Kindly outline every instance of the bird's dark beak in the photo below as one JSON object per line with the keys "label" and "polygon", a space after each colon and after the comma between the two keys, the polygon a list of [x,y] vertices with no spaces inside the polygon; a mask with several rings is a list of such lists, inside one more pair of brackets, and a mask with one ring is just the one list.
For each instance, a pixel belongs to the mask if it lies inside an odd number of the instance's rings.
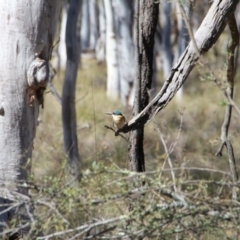
{"label": "bird's dark beak", "polygon": [[112,112],[107,112],[104,114],[111,115],[112,115]]}

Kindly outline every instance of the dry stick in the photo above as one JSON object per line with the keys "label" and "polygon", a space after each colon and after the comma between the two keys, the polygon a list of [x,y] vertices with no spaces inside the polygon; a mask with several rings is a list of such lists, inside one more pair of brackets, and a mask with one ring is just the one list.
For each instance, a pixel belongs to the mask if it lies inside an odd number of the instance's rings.
{"label": "dry stick", "polygon": [[179,112],[181,116],[180,121],[180,125],[178,131],[177,136],[175,140],[171,145],[169,151],[170,154],[173,152],[179,140],[183,125],[183,114]]}
{"label": "dry stick", "polygon": [[74,233],[79,231],[83,231],[80,233],[84,234],[86,230],[88,231],[92,229],[100,226],[104,226],[108,224],[113,224],[113,223],[125,221],[127,218],[127,216],[125,215],[121,215],[121,216],[114,218],[109,219],[97,222],[90,224],[85,224],[81,226],[77,227],[73,229],[69,229],[57,232],[41,237],[37,237],[37,240],[46,240],[51,239],[55,237],[64,236],[70,233]]}
{"label": "dry stick", "polygon": [[164,163],[165,163],[167,159],[169,166],[171,170],[171,174],[173,183],[173,188],[175,192],[177,192],[176,183],[175,172],[171,169],[173,169],[173,165],[171,160],[170,155],[169,149],[168,149],[165,141],[161,132],[159,128],[157,128],[157,130],[159,134],[161,140],[164,147],[165,152],[167,156],[166,155],[166,159]]}
{"label": "dry stick", "polygon": [[49,81],[47,87],[48,85],[48,88],[55,98],[60,105],[62,104],[62,100],[60,96],[57,91],[53,85],[51,81]]}
{"label": "dry stick", "polygon": [[[221,130],[221,144],[217,152],[216,151],[216,156],[222,156],[222,151],[224,146],[226,146],[228,154],[229,160],[229,164],[233,182],[236,183],[238,180],[238,174],[237,172],[235,159],[234,152],[231,142],[228,138],[228,132],[231,120],[232,110],[232,105],[228,104],[226,107],[225,116],[223,124]],[[228,86],[225,91],[225,95],[232,99],[233,95],[234,85],[234,55],[235,49],[238,45],[239,41],[239,35],[237,26],[234,14],[229,20],[228,24],[231,33],[231,37],[232,39],[230,44],[228,48],[228,53],[227,80]],[[237,197],[236,192],[237,188],[233,188],[232,198],[236,200]]]}

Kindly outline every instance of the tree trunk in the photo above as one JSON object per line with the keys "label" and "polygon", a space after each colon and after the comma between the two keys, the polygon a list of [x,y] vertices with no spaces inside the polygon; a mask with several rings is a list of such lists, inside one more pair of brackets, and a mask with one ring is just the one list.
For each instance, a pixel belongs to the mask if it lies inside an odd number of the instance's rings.
{"label": "tree trunk", "polygon": [[67,58],[67,62],[64,82],[62,96],[62,115],[64,138],[64,145],[65,151],[67,158],[67,172],[68,178],[72,183],[77,184],[80,172],[80,159],[78,150],[77,131],[76,121],[75,98],[75,91],[77,75],[79,59],[80,57],[80,44],[79,29],[77,25],[79,15],[81,8],[82,1],[78,0],[71,0],[68,12],[67,22],[66,29],[66,38]]}
{"label": "tree trunk", "polygon": [[89,49],[90,50],[92,51],[96,49],[95,48],[98,36],[99,35],[98,30],[98,21],[97,4],[97,0],[92,0],[90,1],[89,2],[89,8],[90,32]]}
{"label": "tree trunk", "polygon": [[[17,187],[17,184],[26,182],[29,176],[33,146],[33,142],[35,135],[39,110],[39,106],[43,104],[43,94],[48,80],[49,72],[48,60],[50,59],[54,39],[54,35],[59,16],[61,1],[53,0],[52,1],[42,0],[36,1],[30,0],[26,3],[25,1],[0,1],[0,13],[1,19],[0,34],[1,32],[0,45],[2,48],[0,54],[1,58],[0,65],[1,72],[0,79],[0,147],[1,151],[0,158],[0,177],[1,181],[0,200],[0,204],[4,203],[10,199],[14,201],[14,195],[11,195],[11,191],[17,190],[23,194],[27,194],[26,188]],[[0,221],[7,222],[12,215],[9,211],[4,214],[0,215]],[[3,188],[9,189],[5,192]]]}
{"label": "tree trunk", "polygon": [[107,96],[112,99],[118,99],[119,95],[120,84],[119,83],[118,65],[117,52],[117,44],[115,32],[113,11],[112,0],[104,0],[105,11],[106,17],[106,26],[107,24],[106,31],[106,51],[107,71]]}
{"label": "tree trunk", "polygon": [[163,74],[164,78],[167,78],[171,70],[173,63],[173,57],[171,41],[171,7],[172,3],[168,1],[163,1],[160,6],[161,13],[161,17],[162,41],[161,48],[162,58],[163,70]]}
{"label": "tree trunk", "polygon": [[58,49],[58,51],[60,59],[60,69],[62,70],[66,68],[67,57],[66,50],[66,46],[65,42],[66,42],[65,38],[66,34],[66,27],[67,17],[68,5],[65,0],[63,6],[61,13],[61,16],[60,37]]}
{"label": "tree trunk", "polygon": [[[186,1],[182,1],[180,2],[176,2],[176,6],[177,24],[178,34],[177,47],[175,51],[175,61],[177,61],[186,48],[188,44],[189,40],[189,36],[185,21],[182,15],[181,10],[180,8],[182,7],[186,14],[189,20],[190,12],[189,7],[189,3]],[[183,88],[180,88],[178,92],[177,93],[177,97],[180,102],[182,99],[183,92]],[[181,3],[181,7],[180,5]]]}
{"label": "tree trunk", "polygon": [[[136,3],[138,4],[137,11],[136,36],[136,81],[136,89],[134,105],[133,112],[133,116],[137,115],[140,112],[146,107],[149,101],[149,92],[151,88],[152,79],[153,75],[153,59],[154,55],[153,51],[154,45],[154,36],[156,28],[158,17],[158,5],[152,1],[141,0]],[[143,127],[130,132],[129,141],[129,167],[131,171],[141,172],[145,171],[144,154],[143,146],[144,134],[144,128]]]}
{"label": "tree trunk", "polygon": [[99,36],[96,43],[95,49],[96,57],[98,61],[99,62],[103,62],[105,61],[105,57],[106,39],[106,22],[104,6],[103,0],[99,0],[98,2],[99,16],[98,14],[99,26]]}
{"label": "tree trunk", "polygon": [[88,50],[90,43],[90,27],[89,20],[90,22],[89,9],[89,0],[81,0],[83,1],[82,6],[81,27],[81,50],[85,52],[86,51]]}
{"label": "tree trunk", "polygon": [[[133,2],[128,0],[115,0],[113,3],[115,15],[115,21],[117,22],[116,27],[117,25],[116,34],[117,38],[118,58],[119,65],[118,66],[120,86],[120,93],[121,101],[124,106],[128,105],[130,102],[130,97],[131,89],[133,86],[135,72],[134,71],[134,46],[132,34],[132,30]],[[132,103],[129,105],[133,105],[133,101]]]}

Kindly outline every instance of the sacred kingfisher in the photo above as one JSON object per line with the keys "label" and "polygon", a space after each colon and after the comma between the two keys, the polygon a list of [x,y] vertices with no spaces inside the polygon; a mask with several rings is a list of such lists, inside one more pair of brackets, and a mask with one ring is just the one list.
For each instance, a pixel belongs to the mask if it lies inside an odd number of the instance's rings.
{"label": "sacred kingfisher", "polygon": [[113,120],[113,124],[114,128],[118,129],[117,130],[121,128],[127,123],[125,118],[119,110],[116,110],[112,112],[108,112],[104,114],[111,115]]}

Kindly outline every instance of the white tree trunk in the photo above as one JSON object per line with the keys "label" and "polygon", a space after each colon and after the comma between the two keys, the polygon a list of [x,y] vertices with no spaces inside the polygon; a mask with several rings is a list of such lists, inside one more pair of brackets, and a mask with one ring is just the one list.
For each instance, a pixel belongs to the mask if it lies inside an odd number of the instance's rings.
{"label": "white tree trunk", "polygon": [[99,24],[99,36],[96,43],[96,47],[95,51],[97,60],[100,62],[104,62],[105,60],[105,55],[106,37],[106,23],[105,12],[103,0],[99,0],[98,2],[99,16],[98,14]]}
{"label": "white tree trunk", "polygon": [[117,37],[118,56],[119,66],[118,66],[120,86],[120,93],[122,104],[126,106],[128,104],[132,105],[134,102],[129,103],[131,90],[133,86],[135,71],[135,62],[133,61],[134,57],[134,47],[132,35],[132,26],[133,6],[133,2],[126,0],[115,0],[113,5],[114,7],[115,17],[117,29],[116,33]]}
{"label": "white tree trunk", "polygon": [[160,6],[161,14],[162,35],[162,43],[161,47],[162,53],[162,57],[163,71],[164,79],[168,79],[167,78],[171,70],[173,63],[173,57],[171,41],[171,7],[172,3],[168,1],[163,1]]}
{"label": "white tree trunk", "polygon": [[[180,4],[182,4],[182,8],[183,6],[185,12],[188,17],[190,16],[189,5],[190,4],[186,1],[182,1],[179,3],[180,2],[176,2],[176,12],[177,18],[178,36],[178,41],[176,50],[175,55],[175,62],[178,60],[186,48],[188,44],[189,40],[188,30],[186,26],[185,21],[182,16],[180,8]],[[182,101],[183,89],[184,88],[180,88],[176,96],[177,96],[178,103]]]}
{"label": "white tree trunk", "polygon": [[116,100],[119,96],[119,91],[120,87],[118,70],[117,49],[117,44],[114,25],[114,18],[113,13],[112,0],[104,0],[106,17],[106,26],[107,24],[106,31],[106,51],[107,71],[107,96],[112,99]]}
{"label": "white tree trunk", "polygon": [[[8,1],[1,0],[0,3],[0,15],[1,19],[0,32],[0,44],[1,48],[0,55],[1,60],[0,65],[1,72],[0,77],[0,157],[0,176],[1,188],[8,188],[8,190],[13,190],[17,189],[16,185],[19,180],[23,182],[27,180],[30,167],[30,160],[32,156],[33,142],[36,130],[39,109],[39,105],[43,104],[42,99],[42,94],[47,83],[48,77],[48,62],[54,42],[54,34],[58,20],[61,5],[61,1],[57,0],[48,0]],[[12,198],[0,188],[0,205],[3,201],[2,198]],[[2,221],[4,217],[0,216]]]}
{"label": "white tree trunk", "polygon": [[84,52],[88,50],[90,42],[90,24],[89,7],[89,0],[83,0],[82,7],[81,25],[81,35],[80,33],[81,39],[81,50]]}
{"label": "white tree trunk", "polygon": [[62,12],[61,22],[60,37],[59,46],[58,50],[60,59],[60,67],[61,69],[65,69],[67,60],[66,45],[65,41],[66,29],[67,15],[68,5],[67,3],[63,5]]}

